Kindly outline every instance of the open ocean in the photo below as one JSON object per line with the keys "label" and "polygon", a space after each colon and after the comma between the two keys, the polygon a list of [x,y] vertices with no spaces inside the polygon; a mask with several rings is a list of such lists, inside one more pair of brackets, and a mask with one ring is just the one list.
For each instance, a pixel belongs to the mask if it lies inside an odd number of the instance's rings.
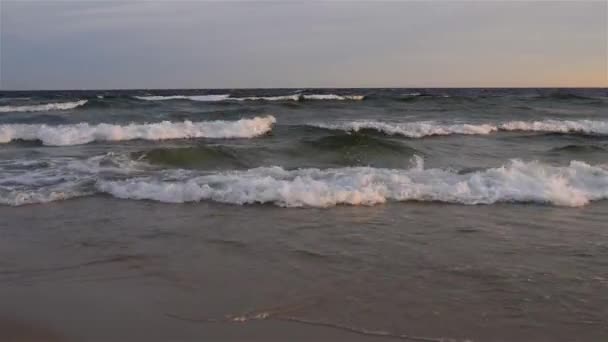
{"label": "open ocean", "polygon": [[0,303],[0,315],[38,322],[70,340],[196,340],[201,337],[211,340],[272,340],[266,328],[238,333],[212,328],[224,322],[263,324],[270,321],[329,329],[317,333],[315,339],[336,330],[353,336],[333,336],[332,340],[386,336],[483,341],[608,341],[608,89],[244,89],[235,90],[153,90],[0,92]]}

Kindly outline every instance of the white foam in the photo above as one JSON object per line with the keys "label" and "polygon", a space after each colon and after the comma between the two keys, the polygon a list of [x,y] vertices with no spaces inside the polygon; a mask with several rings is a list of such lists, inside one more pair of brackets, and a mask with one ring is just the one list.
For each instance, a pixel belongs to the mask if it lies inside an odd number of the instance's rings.
{"label": "white foam", "polygon": [[424,169],[422,161],[418,160],[413,168],[404,170],[361,167],[330,169],[302,169],[289,171],[278,167],[263,168],[223,173],[169,181],[149,177],[117,181],[98,181],[97,188],[118,198],[154,200],[171,203],[193,202],[205,200],[235,204],[269,203],[286,207],[329,207],[341,204],[356,205],[373,205],[391,201],[433,201],[471,205],[504,202],[533,202],[575,207],[585,205],[592,200],[608,199],[608,170],[581,162],[573,161],[567,166],[552,166],[535,162],[511,161],[502,167],[465,174],[439,169]]}
{"label": "white foam", "polygon": [[426,136],[460,134],[469,135],[486,135],[498,131],[522,131],[556,133],[579,133],[608,135],[608,121],[578,120],[554,120],[532,121],[513,121],[501,123],[482,123],[478,124],[456,123],[449,124],[430,121],[408,122],[390,122],[367,120],[329,123],[316,123],[308,124],[311,126],[334,130],[354,131],[355,132],[365,129],[376,130],[391,135],[402,135],[411,138],[421,138]]}
{"label": "white foam", "polygon": [[239,101],[300,101],[300,95],[296,94],[294,95],[272,96],[263,96],[257,97],[259,96],[245,97],[232,97],[228,98],[228,100]]}
{"label": "white foam", "polygon": [[116,141],[140,139],[149,140],[183,139],[194,138],[251,138],[262,135],[270,131],[276,119],[272,116],[250,118],[236,121],[212,121],[194,122],[190,121],[178,122],[165,121],[157,123],[118,125],[105,123],[94,125],[83,123],[68,125],[50,126],[43,124],[10,124],[0,125],[0,143],[7,143],[14,140],[39,140],[45,145],[59,146],[84,144],[96,141]]}
{"label": "white foam", "polygon": [[347,95],[325,94],[296,94],[292,95],[278,96],[254,97],[232,98],[229,99],[240,100],[252,100],[275,101],[290,101],[313,100],[321,100],[340,101],[344,101],[348,100],[357,101],[363,100],[366,96],[358,95]]}
{"label": "white foam", "polygon": [[580,120],[544,120],[542,121],[534,121],[530,122],[522,121],[513,121],[501,124],[499,127],[500,130],[511,131],[529,131],[542,132],[565,133],[575,133],[598,134],[603,135],[608,134],[608,121]]}
{"label": "white foam", "polygon": [[188,95],[190,96],[182,95],[160,96],[136,96],[134,97],[141,100],[152,101],[159,101],[174,100],[179,99],[196,101],[205,102],[217,102],[226,100],[230,96],[227,94],[223,94],[219,95]]}
{"label": "white foam", "polygon": [[92,192],[87,192],[76,190],[67,185],[65,189],[59,187],[54,189],[52,188],[48,188],[40,190],[20,190],[4,191],[0,188],[0,204],[14,206],[19,206],[29,204],[45,203],[90,195]]}
{"label": "white foam", "polygon": [[45,111],[66,110],[73,109],[77,107],[81,106],[87,103],[87,100],[82,100],[73,102],[51,103],[34,105],[14,106],[0,106],[0,113],[15,112],[30,112]]}
{"label": "white foam", "polygon": [[306,100],[334,100],[343,101],[347,100],[356,101],[364,100],[366,96],[362,95],[345,95],[325,94],[306,94],[301,96]]}
{"label": "white foam", "polygon": [[428,121],[420,122],[387,122],[367,120],[331,123],[317,123],[311,124],[311,126],[334,130],[354,131],[355,132],[365,129],[370,129],[379,131],[391,135],[397,134],[412,138],[419,138],[427,136],[439,135],[462,134],[488,134],[497,130],[497,126],[486,124],[477,125],[473,124],[440,124]]}
{"label": "white foam", "polygon": [[366,97],[362,95],[346,95],[324,94],[295,94],[289,95],[267,96],[232,97],[226,93],[222,95],[200,95],[196,96],[184,95],[158,96],[134,96],[138,99],[150,101],[157,101],[176,100],[176,99],[197,101],[206,102],[233,101],[290,101],[313,100],[331,100],[338,101],[351,100],[353,101],[362,100]]}
{"label": "white foam", "polygon": [[77,197],[95,194],[94,182],[102,175],[107,175],[111,177],[122,176],[136,176],[149,168],[146,164],[131,160],[127,155],[119,155],[111,153],[105,155],[84,159],[61,157],[44,158],[35,160],[0,160],[0,204],[16,206],[27,204],[44,203]]}

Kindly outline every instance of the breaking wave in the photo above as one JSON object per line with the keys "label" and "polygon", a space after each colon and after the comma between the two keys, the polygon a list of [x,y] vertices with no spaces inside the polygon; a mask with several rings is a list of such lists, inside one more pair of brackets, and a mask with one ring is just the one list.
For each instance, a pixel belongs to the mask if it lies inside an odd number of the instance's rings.
{"label": "breaking wave", "polygon": [[306,95],[302,95],[303,99],[308,100],[345,100],[360,101],[365,99],[365,95],[345,95],[323,94],[312,94],[308,95],[304,94]]}
{"label": "breaking wave", "polygon": [[44,158],[36,160],[0,160],[0,204],[6,205],[17,206],[28,204],[44,203],[96,194],[95,181],[100,175],[113,176],[137,176],[139,171],[144,170],[146,166],[123,155],[109,154],[83,159],[66,157]]}
{"label": "breaking wave", "polygon": [[154,101],[179,100],[188,100],[204,102],[236,101],[293,101],[316,100],[324,100],[343,101],[347,100],[356,101],[362,100],[366,97],[362,95],[347,95],[325,94],[297,94],[273,96],[260,96],[238,97],[233,97],[228,94],[224,94],[220,95],[198,95],[194,96],[186,95],[156,96],[136,96],[134,97],[141,100]]}
{"label": "breaking wave", "polygon": [[297,101],[316,100],[339,101],[360,101],[365,99],[365,96],[361,95],[347,95],[325,94],[292,94],[294,95],[271,96],[242,97],[231,97],[227,100],[246,101]]}
{"label": "breaking wave", "polygon": [[412,138],[419,138],[436,135],[465,134],[488,134],[497,130],[496,126],[485,124],[481,125],[467,124],[440,124],[428,121],[422,122],[408,122],[404,123],[364,120],[358,121],[332,123],[320,123],[310,124],[310,126],[333,130],[338,130],[358,132],[364,130],[373,130],[392,135],[400,135]]}
{"label": "breaking wave", "polygon": [[286,170],[280,167],[268,167],[220,173],[176,180],[166,181],[153,177],[100,181],[96,184],[98,190],[122,199],[151,200],[172,203],[194,202],[206,200],[239,205],[261,203],[269,203],[284,207],[329,207],[337,205],[372,205],[393,201],[430,201],[470,205],[509,202],[523,203],[532,202],[575,207],[584,205],[592,201],[608,198],[608,170],[573,160],[568,166],[552,166],[535,162],[511,161],[501,167],[461,174],[451,170],[423,168],[423,160],[417,157],[415,166],[409,169],[387,169],[364,167],[352,167],[322,170],[313,168],[308,169]]}
{"label": "breaking wave", "polygon": [[240,205],[251,204],[272,204],[283,207],[330,207],[338,205],[374,205],[392,201],[427,201],[471,205],[505,202],[516,203],[538,203],[574,207],[586,205],[591,201],[608,199],[608,168],[573,160],[567,166],[555,166],[534,161],[511,160],[501,167],[463,171],[425,167],[422,158],[414,157],[411,168],[400,169],[361,167],[347,167],[324,169],[310,168],[287,170],[280,167],[263,167],[245,170],[218,171],[213,173],[178,169],[161,169],[148,163],[130,158],[128,154],[109,154],[83,159],[63,157],[35,160],[0,160],[0,204],[17,206],[26,204],[41,203],[106,193],[118,198],[140,200],[152,200],[170,203],[209,201]]}
{"label": "breaking wave", "polygon": [[301,99],[301,95],[297,94],[293,95],[289,95],[273,96],[262,96],[240,97],[232,97],[228,98],[228,100],[237,101],[300,101]]}
{"label": "breaking wave", "polygon": [[532,122],[520,121],[514,121],[501,124],[499,128],[506,131],[529,131],[555,133],[570,133],[591,134],[604,135],[608,134],[608,121],[580,120],[545,120]]}
{"label": "breaking wave", "polygon": [[219,95],[196,95],[190,96],[182,95],[160,96],[133,96],[136,98],[141,100],[152,101],[180,100],[188,100],[204,102],[217,102],[226,100],[230,96],[227,94],[223,94]]}
{"label": "breaking wave", "polygon": [[532,132],[589,134],[608,135],[608,121],[581,120],[554,120],[532,121],[513,121],[495,124],[466,124],[462,123],[448,124],[437,123],[432,121],[412,122],[389,122],[366,120],[357,121],[330,123],[315,123],[309,124],[309,126],[332,130],[337,130],[357,132],[363,130],[373,130],[392,135],[401,135],[410,138],[420,138],[428,136],[460,134],[469,135],[486,135],[498,131],[528,131]]}
{"label": "breaking wave", "polygon": [[194,122],[190,121],[178,122],[165,121],[157,123],[118,125],[105,123],[94,125],[83,123],[68,125],[49,126],[44,124],[10,124],[0,125],[0,143],[6,143],[16,140],[40,140],[44,145],[59,146],[84,144],[96,141],[117,141],[141,139],[146,140],[156,140],[202,138],[251,138],[268,133],[277,120],[272,116],[250,118],[236,121],[212,121]]}
{"label": "breaking wave", "polygon": [[66,110],[73,109],[77,107],[82,106],[88,102],[87,100],[79,100],[81,101],[70,102],[54,103],[40,104],[34,105],[12,106],[9,105],[5,106],[0,106],[0,113],[17,112],[32,112],[45,111]]}

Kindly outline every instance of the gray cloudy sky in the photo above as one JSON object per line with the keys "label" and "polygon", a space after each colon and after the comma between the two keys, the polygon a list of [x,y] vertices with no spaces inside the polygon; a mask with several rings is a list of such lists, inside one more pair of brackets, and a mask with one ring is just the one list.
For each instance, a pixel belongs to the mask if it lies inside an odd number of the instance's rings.
{"label": "gray cloudy sky", "polygon": [[607,86],[607,1],[485,1],[317,2],[308,1],[258,2],[152,1],[22,1],[0,0],[0,87],[6,89],[154,88],[289,87],[493,86]]}

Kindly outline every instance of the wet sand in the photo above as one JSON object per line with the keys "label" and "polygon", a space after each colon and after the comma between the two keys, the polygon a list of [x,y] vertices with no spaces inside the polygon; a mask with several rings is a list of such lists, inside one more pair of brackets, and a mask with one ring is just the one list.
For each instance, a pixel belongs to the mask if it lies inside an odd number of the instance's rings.
{"label": "wet sand", "polygon": [[0,317],[0,340],[10,342],[32,342],[37,341],[60,342],[66,341],[66,338],[57,332],[44,326],[39,325],[35,322],[22,321],[11,318]]}
{"label": "wet sand", "polygon": [[602,202],[575,209],[520,205],[466,206],[406,203],[369,207],[340,207],[329,210],[309,209],[286,209],[269,206],[238,207],[208,203],[173,205],[141,201],[121,201],[105,197],[89,198],[14,208],[0,206],[0,340],[15,341],[312,341],[359,341],[392,340],[373,333],[416,336],[432,341],[443,338],[458,341],[602,341],[608,334],[608,246],[608,232],[605,228],[607,204]]}

